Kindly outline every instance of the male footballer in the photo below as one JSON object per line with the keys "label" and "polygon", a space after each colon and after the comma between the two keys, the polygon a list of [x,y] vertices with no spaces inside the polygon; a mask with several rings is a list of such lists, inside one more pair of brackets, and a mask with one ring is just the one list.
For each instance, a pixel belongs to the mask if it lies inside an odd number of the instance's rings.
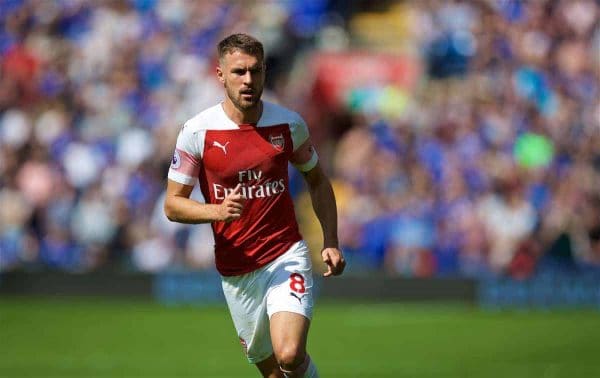
{"label": "male footballer", "polygon": [[[261,42],[246,34],[232,34],[218,44],[218,63],[216,73],[225,90],[224,101],[199,113],[185,123],[178,137],[175,151],[168,175],[167,194],[164,207],[167,217],[173,221],[193,224],[210,222],[214,233],[216,267],[222,277],[222,286],[234,324],[249,361],[257,366],[264,377],[318,377],[317,368],[305,350],[313,306],[313,286],[310,253],[299,232],[288,182],[288,161],[302,173],[308,185],[314,210],[321,224],[324,237],[322,259],[327,266],[326,277],[340,275],[345,268],[345,260],[338,246],[336,203],[330,182],[321,169],[317,153],[310,140],[307,125],[298,114],[278,105],[261,100],[265,77],[264,51]],[[189,198],[197,180],[207,202],[202,204]]]}

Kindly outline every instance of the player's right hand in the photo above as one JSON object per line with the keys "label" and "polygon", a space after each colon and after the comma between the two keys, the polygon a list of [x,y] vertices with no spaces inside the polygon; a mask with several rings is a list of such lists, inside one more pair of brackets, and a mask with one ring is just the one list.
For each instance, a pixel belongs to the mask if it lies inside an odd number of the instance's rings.
{"label": "player's right hand", "polygon": [[241,192],[241,184],[238,184],[225,198],[221,204],[220,212],[222,221],[229,222],[240,218],[243,210],[246,199],[244,195]]}

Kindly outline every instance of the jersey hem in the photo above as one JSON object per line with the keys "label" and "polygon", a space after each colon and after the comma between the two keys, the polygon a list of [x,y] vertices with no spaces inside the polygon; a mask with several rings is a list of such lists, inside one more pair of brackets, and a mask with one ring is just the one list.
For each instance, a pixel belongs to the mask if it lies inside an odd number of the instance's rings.
{"label": "jersey hem", "polygon": [[287,243],[285,248],[282,248],[281,252],[276,253],[268,258],[257,263],[248,268],[241,270],[235,270],[227,271],[218,267],[218,265],[216,268],[220,275],[226,277],[240,276],[257,270],[267,265],[275,260],[284,254],[295,244],[301,241],[303,239],[299,237],[299,239],[291,241]]}

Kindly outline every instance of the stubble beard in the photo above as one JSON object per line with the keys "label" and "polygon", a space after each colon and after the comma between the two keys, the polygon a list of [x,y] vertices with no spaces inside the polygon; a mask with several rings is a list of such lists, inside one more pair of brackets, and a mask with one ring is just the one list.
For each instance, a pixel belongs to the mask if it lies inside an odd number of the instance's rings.
{"label": "stubble beard", "polygon": [[226,85],[226,91],[227,95],[236,108],[242,111],[246,111],[251,110],[258,107],[260,103],[260,101],[262,94],[262,87],[259,91],[255,90],[255,94],[252,101],[244,101],[240,93],[232,90]]}

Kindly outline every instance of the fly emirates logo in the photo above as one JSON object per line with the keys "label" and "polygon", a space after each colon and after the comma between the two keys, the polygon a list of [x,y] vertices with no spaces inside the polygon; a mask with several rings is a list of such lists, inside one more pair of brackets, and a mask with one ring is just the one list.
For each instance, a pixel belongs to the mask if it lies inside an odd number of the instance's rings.
{"label": "fly emirates logo", "polygon": [[[260,183],[259,182],[263,176],[263,172],[259,170],[244,170],[238,172],[238,179],[241,184],[241,194],[248,199],[261,198],[270,197],[284,192],[286,188],[284,179],[280,179],[276,181],[268,181]],[[235,188],[228,188],[222,185],[213,182],[213,191],[216,200],[223,200]]]}

